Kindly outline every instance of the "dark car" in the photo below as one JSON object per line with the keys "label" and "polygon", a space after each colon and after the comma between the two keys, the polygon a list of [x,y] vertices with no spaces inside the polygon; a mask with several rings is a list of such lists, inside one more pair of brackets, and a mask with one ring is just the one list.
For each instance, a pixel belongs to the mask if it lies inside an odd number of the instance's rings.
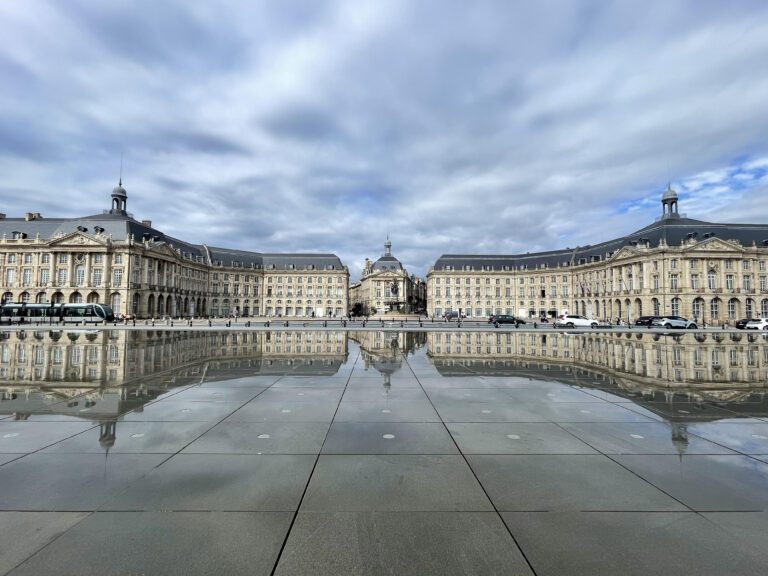
{"label": "dark car", "polygon": [[746,327],[747,323],[752,319],[750,318],[745,318],[737,321],[736,320],[735,327],[738,329],[746,329]]}
{"label": "dark car", "polygon": [[467,317],[465,316],[467,315],[461,314],[457,311],[449,311],[444,313],[443,318],[447,321],[456,320],[460,320]]}
{"label": "dark car", "polygon": [[646,326],[650,327],[653,321],[662,318],[658,316],[639,316],[635,321],[635,326]]}
{"label": "dark car", "polygon": [[527,324],[524,320],[515,317],[511,315],[492,315],[489,319],[489,323],[491,323],[498,327],[498,325],[503,324],[515,324],[516,327],[522,324]]}

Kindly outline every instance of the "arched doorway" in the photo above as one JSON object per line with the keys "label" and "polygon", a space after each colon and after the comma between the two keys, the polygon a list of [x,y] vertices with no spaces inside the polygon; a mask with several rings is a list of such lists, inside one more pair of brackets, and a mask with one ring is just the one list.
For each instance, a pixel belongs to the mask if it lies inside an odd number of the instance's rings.
{"label": "arched doorway", "polygon": [[89,303],[98,303],[99,301],[99,296],[97,292],[93,291],[88,294],[87,301]]}
{"label": "arched doorway", "polygon": [[83,299],[82,300],[82,295],[77,290],[70,295],[69,302],[72,303],[82,303]]}

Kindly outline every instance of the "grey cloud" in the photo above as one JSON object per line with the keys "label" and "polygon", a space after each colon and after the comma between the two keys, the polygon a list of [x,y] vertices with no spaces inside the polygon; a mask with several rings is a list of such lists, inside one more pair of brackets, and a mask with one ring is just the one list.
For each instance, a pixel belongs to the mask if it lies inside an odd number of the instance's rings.
{"label": "grey cloud", "polygon": [[[175,236],[216,245],[266,250],[333,250],[348,264],[376,256],[388,230],[397,256],[419,275],[443,252],[523,252],[592,243],[644,226],[658,214],[658,199],[667,180],[680,180],[766,154],[768,88],[759,73],[768,57],[768,7],[762,2],[651,2],[643,4],[548,0],[543,2],[293,2],[246,5],[228,2],[214,7],[179,2],[112,4],[77,3],[67,10],[42,2],[18,3],[0,23],[0,34],[12,38],[0,54],[0,82],[12,88],[0,95],[0,162],[5,190],[30,190],[25,198],[3,194],[5,212],[60,210],[70,202],[49,197],[55,179],[90,213],[106,206],[122,150],[129,175],[129,208]],[[759,183],[733,197],[747,199],[704,215],[704,197],[681,189],[681,209],[694,218],[768,220],[768,207],[756,194]],[[41,32],[57,29],[57,45]]]}

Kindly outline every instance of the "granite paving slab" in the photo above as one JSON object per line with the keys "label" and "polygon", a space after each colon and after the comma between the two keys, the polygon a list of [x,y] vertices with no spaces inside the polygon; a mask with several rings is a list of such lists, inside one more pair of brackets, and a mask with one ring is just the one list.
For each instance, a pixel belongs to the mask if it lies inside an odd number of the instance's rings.
{"label": "granite paving slab", "polygon": [[332,424],[322,451],[323,454],[458,454],[458,449],[442,423],[407,423],[395,422],[387,423],[365,422],[336,422]]}
{"label": "granite paving slab", "polygon": [[12,576],[61,576],[148,575],[183,576],[222,574],[229,576],[269,574],[275,563],[292,518],[292,513],[260,512],[256,513],[228,512],[100,512],[90,516],[13,571]]}
{"label": "granite paving slab", "polygon": [[498,516],[489,512],[412,512],[408,513],[374,512],[300,512],[292,529],[276,571],[277,576],[300,575],[356,576],[363,574],[382,574],[424,576],[480,575],[501,574],[512,576],[533,574]]}
{"label": "granite paving slab", "polygon": [[296,510],[315,461],[315,456],[293,455],[263,455],[181,454],[172,457],[102,505],[99,509],[117,511],[128,510],[249,511],[287,511]]}
{"label": "granite paving slab", "polygon": [[314,471],[301,508],[304,511],[491,511],[491,505],[462,456],[439,455],[321,455]]}
{"label": "granite paving slab", "polygon": [[466,458],[498,511],[666,511],[687,510],[684,506],[603,455],[473,455]]}
{"label": "granite paving slab", "polygon": [[58,537],[80,521],[87,517],[89,513],[77,512],[0,512],[0,575],[5,575],[13,568]]}
{"label": "granite paving slab", "polygon": [[146,474],[165,459],[166,455],[144,454],[58,454],[38,452],[0,467],[0,510],[43,511],[82,511],[95,510],[107,499],[114,495],[131,482]]}
{"label": "granite paving slab", "polygon": [[744,545],[711,522],[694,513],[644,512],[504,512],[502,516],[538,576],[614,576],[618,575],[639,576],[668,574],[678,576],[754,576],[765,572],[765,558],[754,554]]}

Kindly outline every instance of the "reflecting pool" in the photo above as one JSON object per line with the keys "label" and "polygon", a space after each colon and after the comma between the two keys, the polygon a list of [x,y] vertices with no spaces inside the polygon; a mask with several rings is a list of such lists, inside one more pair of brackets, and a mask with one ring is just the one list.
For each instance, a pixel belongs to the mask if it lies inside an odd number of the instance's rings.
{"label": "reflecting pool", "polygon": [[0,333],[0,574],[387,574],[759,574],[768,563],[768,341],[758,333],[535,332],[381,331],[261,331],[25,330]]}

